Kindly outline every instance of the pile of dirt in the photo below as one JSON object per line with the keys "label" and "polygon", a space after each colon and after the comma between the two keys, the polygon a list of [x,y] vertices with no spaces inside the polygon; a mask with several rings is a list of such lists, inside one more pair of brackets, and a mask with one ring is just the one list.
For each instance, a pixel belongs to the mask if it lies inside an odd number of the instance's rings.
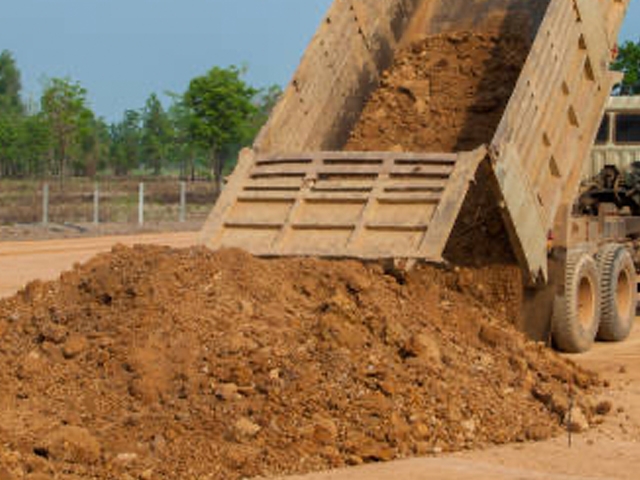
{"label": "pile of dirt", "polygon": [[494,134],[527,56],[529,45],[521,36],[510,34],[496,35],[466,32],[458,32],[427,37],[398,53],[392,67],[384,73],[379,87],[367,102],[360,119],[353,130],[345,150],[356,151],[450,152],[471,150],[489,142]]}
{"label": "pile of dirt", "polygon": [[14,297],[0,302],[0,478],[5,479],[237,479],[251,476],[298,472],[518,441],[543,439],[557,433],[570,404],[570,391],[587,416],[592,412],[583,394],[599,383],[597,379],[541,345],[528,342],[508,324],[519,312],[521,288],[519,271],[511,267],[450,271],[421,266],[403,278],[385,273],[380,265],[307,259],[259,260],[237,250],[214,252],[201,248],[179,250],[157,247],[116,248],[48,283],[34,282]]}

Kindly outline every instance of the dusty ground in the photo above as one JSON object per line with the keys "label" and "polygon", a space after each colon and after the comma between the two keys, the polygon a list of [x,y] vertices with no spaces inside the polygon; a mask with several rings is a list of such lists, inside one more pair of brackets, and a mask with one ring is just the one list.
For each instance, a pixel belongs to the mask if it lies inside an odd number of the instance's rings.
{"label": "dusty ground", "polygon": [[395,480],[399,478],[408,478],[415,480],[636,480],[640,471],[640,321],[638,321],[629,341],[617,344],[599,344],[589,353],[572,358],[582,365],[600,373],[604,377],[610,380],[611,385],[601,396],[613,402],[615,412],[600,426],[582,435],[574,436],[572,448],[568,448],[568,437],[564,435],[552,440],[530,444],[517,444],[480,451],[410,460],[296,477],[289,477],[288,480]]}
{"label": "dusty ground", "polygon": [[96,238],[86,238],[40,241],[16,242],[0,242],[0,298],[8,296],[13,294],[31,280],[39,279],[44,280],[53,280],[63,271],[72,268],[75,263],[83,262],[101,252],[108,251],[116,244],[130,245],[137,244],[145,244],[166,245],[176,247],[186,247],[197,243],[198,232],[182,232],[180,233],[170,233],[124,236],[108,236]]}
{"label": "dusty ground", "polygon": [[134,223],[104,223],[97,225],[90,223],[83,223],[63,224],[51,223],[46,226],[39,224],[28,224],[0,225],[0,243],[9,242],[64,239],[73,238],[89,238],[105,236],[140,235],[151,233],[184,232],[198,232],[203,224],[203,220],[191,220],[184,222],[148,222],[141,226]]}

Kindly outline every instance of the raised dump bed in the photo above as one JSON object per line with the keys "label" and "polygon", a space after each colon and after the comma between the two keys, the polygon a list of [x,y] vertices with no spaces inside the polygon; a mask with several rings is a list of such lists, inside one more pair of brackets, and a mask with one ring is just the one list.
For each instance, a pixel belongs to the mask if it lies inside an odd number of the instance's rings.
{"label": "raised dump bed", "polygon": [[[442,260],[448,239],[480,164],[485,160],[489,173],[486,181],[500,206],[514,251],[531,285],[547,280],[547,251],[549,231],[569,242],[566,225],[584,161],[587,156],[615,77],[607,68],[628,1],[611,0],[336,0],[309,46],[294,77],[251,150],[246,150],[202,232],[204,241],[210,248],[239,247],[261,256],[310,256]],[[528,55],[492,138],[468,152],[449,151],[440,153],[342,152],[371,94],[383,80],[383,72],[392,64],[395,54],[423,37],[456,32],[480,33],[497,37],[518,34],[527,45]]]}

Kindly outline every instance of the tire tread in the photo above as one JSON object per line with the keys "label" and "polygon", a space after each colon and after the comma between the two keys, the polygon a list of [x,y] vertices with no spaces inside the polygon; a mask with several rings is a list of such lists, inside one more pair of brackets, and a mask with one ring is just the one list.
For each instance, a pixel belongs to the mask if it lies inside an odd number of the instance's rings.
{"label": "tire tread", "polygon": [[[557,347],[561,350],[568,353],[581,353],[590,349],[595,339],[599,323],[601,300],[600,301],[598,282],[599,278],[595,260],[589,254],[578,252],[569,252],[566,264],[564,294],[556,296],[554,304],[552,323],[552,336]],[[577,302],[575,298],[577,281],[576,277],[583,274],[590,275],[594,284],[594,295],[596,296],[594,318],[591,328],[587,330],[583,328],[578,317],[578,312],[576,308]]]}
{"label": "tire tread", "polygon": [[[622,262],[626,260],[624,256],[627,251],[625,247],[617,244],[607,244],[602,249],[597,258],[601,279],[601,318],[600,325],[597,337],[601,340],[608,341],[622,341],[629,335],[631,323],[623,323],[619,317],[616,304],[616,293],[617,278],[613,278],[617,270],[616,266],[618,262]],[[632,265],[632,282],[635,282],[635,268],[631,259]],[[632,294],[635,302],[635,288]]]}

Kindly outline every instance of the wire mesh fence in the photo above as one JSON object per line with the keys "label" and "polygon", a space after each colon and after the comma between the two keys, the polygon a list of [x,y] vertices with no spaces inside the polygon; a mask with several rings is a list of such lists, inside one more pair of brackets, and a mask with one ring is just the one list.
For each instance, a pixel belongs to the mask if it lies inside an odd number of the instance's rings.
{"label": "wire mesh fence", "polygon": [[57,181],[15,180],[0,180],[0,224],[71,223],[131,223],[129,224],[192,221],[204,220],[213,206],[218,195],[216,183],[203,181],[183,182],[173,179],[111,179],[107,178],[95,182],[89,179],[69,179],[62,182]]}

